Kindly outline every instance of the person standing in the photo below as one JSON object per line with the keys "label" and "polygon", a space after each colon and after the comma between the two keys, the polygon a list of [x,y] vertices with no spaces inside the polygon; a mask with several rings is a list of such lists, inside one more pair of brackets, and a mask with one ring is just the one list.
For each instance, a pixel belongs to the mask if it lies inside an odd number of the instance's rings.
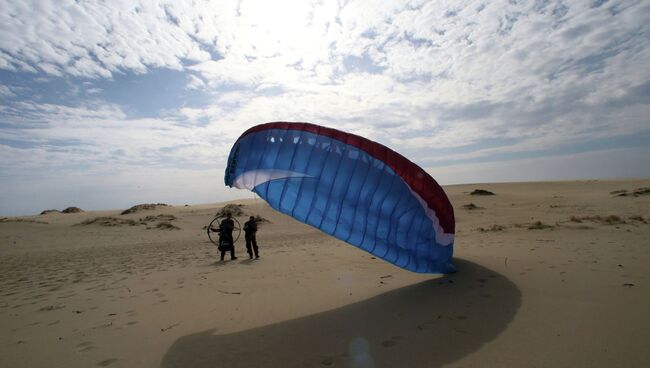
{"label": "person standing", "polygon": [[226,213],[226,219],[222,220],[219,227],[220,233],[220,244],[219,249],[221,253],[221,260],[223,261],[226,252],[230,250],[231,260],[236,260],[233,237],[234,224],[231,213]]}
{"label": "person standing", "polygon": [[249,255],[250,259],[252,259],[254,253],[255,258],[259,258],[258,246],[256,240],[256,233],[258,229],[254,216],[250,216],[249,220],[244,224],[244,228],[246,244],[247,251]]}

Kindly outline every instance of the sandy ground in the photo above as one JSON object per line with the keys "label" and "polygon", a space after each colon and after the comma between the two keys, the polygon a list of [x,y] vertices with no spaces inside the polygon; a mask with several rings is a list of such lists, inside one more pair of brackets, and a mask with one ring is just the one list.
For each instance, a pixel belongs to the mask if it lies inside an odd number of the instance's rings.
{"label": "sandy ground", "polygon": [[[204,228],[223,204],[160,208],[124,215],[117,211],[43,215],[0,220],[0,367],[548,367],[649,367],[650,359],[650,195],[620,196],[612,191],[650,187],[650,180],[630,180],[466,185],[445,187],[455,208],[457,224],[455,255],[459,272],[448,276],[415,274],[396,267],[273,211],[260,200],[240,201],[246,214],[260,215],[272,221],[261,226],[258,236],[261,259],[249,261],[241,238],[236,244],[239,260],[219,262],[215,245],[208,242]],[[471,196],[470,192],[478,188],[495,192],[494,196]],[[166,221],[179,229],[157,229],[156,224]],[[78,224],[103,216],[106,224]]]}

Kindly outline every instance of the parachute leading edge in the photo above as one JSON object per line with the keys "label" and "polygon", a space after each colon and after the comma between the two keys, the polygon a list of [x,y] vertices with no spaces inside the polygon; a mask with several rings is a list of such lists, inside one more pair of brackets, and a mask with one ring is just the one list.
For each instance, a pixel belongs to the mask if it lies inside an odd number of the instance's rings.
{"label": "parachute leading edge", "polygon": [[255,126],[243,133],[231,149],[225,175],[225,185],[251,190],[268,202],[271,207],[298,220],[407,270],[424,273],[450,273],[455,271],[452,259],[455,224],[452,206],[443,190],[428,173],[401,155],[380,144],[356,135],[308,123],[275,122]]}

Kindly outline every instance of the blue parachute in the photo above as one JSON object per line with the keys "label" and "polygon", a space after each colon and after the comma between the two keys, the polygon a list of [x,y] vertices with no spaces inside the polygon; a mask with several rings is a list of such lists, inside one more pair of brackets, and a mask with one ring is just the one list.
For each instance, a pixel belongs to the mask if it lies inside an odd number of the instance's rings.
{"label": "blue parachute", "polygon": [[251,190],[268,202],[271,207],[298,220],[396,265],[415,272],[432,273],[448,273],[456,271],[452,261],[455,226],[453,209],[443,190],[428,173],[401,155],[380,144],[356,135],[308,123],[273,122],[256,126],[248,130],[236,141],[229,155],[225,176],[225,185]]}

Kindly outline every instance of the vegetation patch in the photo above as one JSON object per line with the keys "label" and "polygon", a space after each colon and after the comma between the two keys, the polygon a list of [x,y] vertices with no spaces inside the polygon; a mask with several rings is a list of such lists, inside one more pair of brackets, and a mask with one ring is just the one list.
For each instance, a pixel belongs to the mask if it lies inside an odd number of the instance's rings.
{"label": "vegetation patch", "polygon": [[639,215],[633,215],[635,216],[630,216],[629,219],[630,220],[637,222],[640,222],[644,224],[649,224],[648,219],[646,219]]}
{"label": "vegetation patch", "polygon": [[626,189],[620,190],[616,190],[609,193],[613,195],[621,197],[635,197],[647,195],[650,195],[650,188],[648,187],[642,187],[636,189],[632,191],[624,190]]}
{"label": "vegetation patch", "polygon": [[562,224],[563,227],[571,229],[586,230],[593,229],[593,227],[586,225],[566,225]]}
{"label": "vegetation patch", "polygon": [[39,309],[39,311],[51,311],[65,308],[66,307],[65,304],[58,304],[56,305],[51,305],[45,306]]}
{"label": "vegetation patch", "polygon": [[485,209],[482,207],[478,206],[473,203],[469,203],[462,206],[464,209],[469,210],[474,210]]}
{"label": "vegetation patch", "polygon": [[496,194],[492,192],[487,190],[481,189],[476,189],[469,194],[471,195],[480,195],[484,196],[489,195],[494,195]]}
{"label": "vegetation patch", "polygon": [[242,204],[227,204],[217,212],[215,216],[218,217],[222,217],[226,216],[227,213],[229,213],[234,217],[244,216],[244,212],[243,209],[244,205]]}
{"label": "vegetation patch", "polygon": [[154,210],[160,207],[169,207],[169,205],[167,204],[162,203],[159,203],[155,204],[142,204],[136,205],[122,212],[121,215],[124,215],[139,212],[145,210]]}
{"label": "vegetation patch", "polygon": [[267,219],[263,217],[258,214],[253,216],[255,221],[255,222],[260,223],[269,223],[271,222]]}
{"label": "vegetation patch", "polygon": [[505,227],[501,225],[496,225],[496,224],[486,228],[480,227],[476,229],[480,232],[493,232],[504,231],[505,229]]}
{"label": "vegetation patch", "polygon": [[582,218],[575,216],[571,216],[569,221],[577,223],[581,223],[583,222]]}
{"label": "vegetation patch", "polygon": [[156,229],[165,230],[180,230],[182,229],[174,225],[169,222],[159,222],[155,227]]}
{"label": "vegetation patch", "polygon": [[650,188],[646,187],[642,187],[644,188],[640,188],[636,189],[633,193],[633,196],[650,195]]}
{"label": "vegetation patch", "polygon": [[103,217],[98,217],[91,219],[86,220],[74,226],[81,225],[96,225],[110,227],[126,225],[130,226],[134,226],[142,224],[141,222],[130,219],[125,219],[113,217],[109,217],[101,216]]}
{"label": "vegetation patch", "polygon": [[602,216],[596,215],[598,216],[583,216],[579,217],[575,216],[571,216],[570,221],[577,223],[581,223],[585,221],[589,221],[595,223],[606,225],[617,225],[626,223],[624,219],[619,216],[615,215]]}
{"label": "vegetation patch", "polygon": [[68,207],[61,212],[67,214],[74,213],[79,213],[84,212],[83,210],[77,207]]}
{"label": "vegetation patch", "polygon": [[161,214],[157,215],[149,215],[142,219],[140,219],[140,222],[147,222],[162,221],[166,222],[173,221],[177,219],[174,215],[168,214]]}
{"label": "vegetation patch", "polygon": [[60,213],[60,211],[56,209],[48,209],[50,210],[45,210],[40,213],[40,215],[45,215],[51,213]]}
{"label": "vegetation patch", "polygon": [[5,218],[0,218],[0,223],[5,222],[14,222],[29,223],[44,224],[48,224],[48,222],[27,218],[13,218],[3,217]]}
{"label": "vegetation patch", "polygon": [[549,225],[544,223],[540,221],[536,221],[528,225],[527,229],[532,230],[538,230],[551,228],[555,227],[553,225]]}

